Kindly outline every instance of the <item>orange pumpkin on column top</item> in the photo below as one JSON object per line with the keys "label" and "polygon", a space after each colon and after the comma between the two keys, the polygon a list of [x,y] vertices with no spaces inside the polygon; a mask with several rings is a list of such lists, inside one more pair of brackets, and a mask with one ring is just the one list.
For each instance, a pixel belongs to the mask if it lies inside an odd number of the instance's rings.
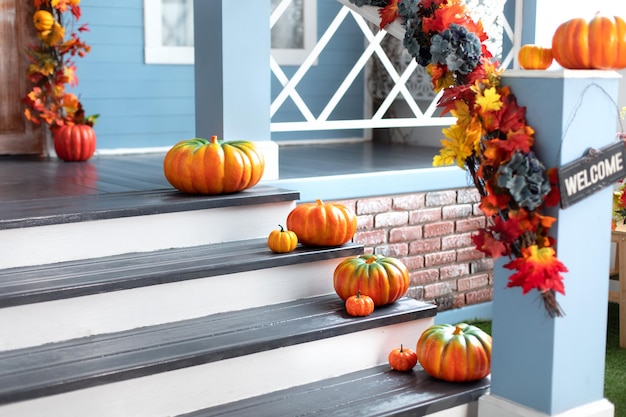
{"label": "orange pumpkin on column top", "polygon": [[260,180],[264,171],[265,163],[263,155],[255,146],[253,142],[245,141],[235,141],[223,142],[218,140],[216,135],[209,140],[202,138],[196,138],[180,141],[167,152],[164,161],[164,173],[167,180],[177,189],[185,193],[214,195],[238,192],[256,185]]}
{"label": "orange pumpkin on column top", "polygon": [[287,228],[296,233],[299,242],[305,245],[316,246],[334,246],[341,245],[351,240],[356,231],[357,221],[355,213],[343,204],[335,203],[326,203],[319,199],[312,203],[303,203],[296,206],[288,215],[286,222]]}
{"label": "orange pumpkin on column top", "polygon": [[611,17],[598,14],[588,22],[582,18],[577,18],[566,21],[557,28],[552,38],[552,51],[554,58],[563,68],[572,69],[597,69],[612,70],[626,68],[626,22],[618,16]]}

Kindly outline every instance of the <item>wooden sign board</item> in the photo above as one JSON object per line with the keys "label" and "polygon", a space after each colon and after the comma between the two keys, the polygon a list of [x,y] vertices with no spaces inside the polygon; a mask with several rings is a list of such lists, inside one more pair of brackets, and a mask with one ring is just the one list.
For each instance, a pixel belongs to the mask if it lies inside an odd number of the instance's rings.
{"label": "wooden sign board", "polygon": [[599,150],[590,149],[586,155],[559,168],[558,172],[560,191],[561,208],[566,208],[607,186],[612,185],[626,176],[626,148],[622,140]]}

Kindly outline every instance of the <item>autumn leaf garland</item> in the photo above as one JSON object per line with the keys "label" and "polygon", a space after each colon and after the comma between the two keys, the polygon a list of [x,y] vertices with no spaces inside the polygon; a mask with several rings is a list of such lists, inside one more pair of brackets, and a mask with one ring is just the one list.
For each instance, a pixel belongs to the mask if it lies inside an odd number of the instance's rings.
{"label": "autumn leaf garland", "polygon": [[556,206],[559,201],[558,183],[555,168],[547,169],[533,153],[534,131],[525,121],[525,107],[519,106],[509,87],[500,85],[500,70],[484,43],[488,38],[480,21],[474,22],[462,0],[349,0],[358,6],[369,5],[380,7],[381,29],[399,16],[405,29],[403,45],[419,64],[425,67],[431,78],[434,90],[442,93],[438,105],[444,115],[449,113],[457,119],[456,123],[442,130],[444,137],[440,151],[433,161],[434,166],[455,164],[469,172],[481,197],[480,207],[489,220],[489,224],[472,237],[476,248],[492,258],[507,256],[513,260],[503,266],[512,271],[507,287],[521,287],[523,295],[534,289],[539,292],[547,312],[552,317],[564,315],[555,297],[556,292],[565,293],[562,274],[568,270],[557,257],[554,249],[555,241],[547,233],[556,219],[540,214],[544,207]]}
{"label": "autumn leaf garland", "polygon": [[80,0],[32,0],[36,10],[33,16],[33,24],[37,32],[38,42],[29,46],[27,52],[30,62],[26,74],[27,78],[33,85],[32,90],[23,98],[26,108],[24,113],[26,118],[35,124],[46,123],[52,129],[69,124],[86,124],[92,126],[98,115],[86,116],[82,104],[76,94],[66,92],[66,85],[77,86],[75,58],[84,56],[92,49],[80,39],[79,34],[88,30],[87,25],[82,25],[68,35],[65,31],[73,21],[77,21],[81,18]]}

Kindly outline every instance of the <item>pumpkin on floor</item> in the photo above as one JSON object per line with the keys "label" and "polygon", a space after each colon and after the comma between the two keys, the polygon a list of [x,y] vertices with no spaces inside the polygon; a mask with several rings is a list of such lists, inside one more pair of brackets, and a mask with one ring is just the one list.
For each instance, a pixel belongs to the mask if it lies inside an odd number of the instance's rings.
{"label": "pumpkin on floor", "polygon": [[252,142],[242,140],[225,142],[218,140],[217,136],[212,136],[210,140],[202,138],[196,138],[180,141],[167,152],[164,161],[164,174],[169,183],[178,190],[186,193],[195,194],[217,195],[238,192],[254,186],[259,182],[264,172],[265,162],[263,155]]}
{"label": "pumpkin on floor", "polygon": [[409,277],[408,268],[399,259],[373,254],[366,254],[356,257],[344,259],[335,269],[333,279],[336,293],[344,300],[358,293],[371,297],[376,307],[392,303],[404,295],[408,289],[409,283]]}
{"label": "pumpkin on floor", "polygon": [[417,343],[416,353],[419,362],[427,373],[436,378],[451,382],[462,382],[478,380],[487,376],[490,372],[492,341],[492,337],[477,327],[463,322],[456,325],[446,324],[433,325],[426,329],[421,335]]}
{"label": "pumpkin on floor", "polygon": [[85,161],[92,157],[96,148],[96,135],[92,126],[85,124],[69,124],[53,128],[53,142],[55,151],[58,157],[65,161]]}
{"label": "pumpkin on floor", "polygon": [[285,253],[292,252],[297,247],[298,241],[297,235],[293,231],[287,230],[281,225],[278,225],[280,229],[276,229],[270,232],[269,236],[267,241],[269,249],[276,253]]}
{"label": "pumpkin on floor", "polygon": [[417,355],[413,350],[406,348],[401,344],[400,348],[396,348],[391,351],[388,356],[388,361],[392,369],[402,372],[408,371],[414,368],[417,363]]}
{"label": "pumpkin on floor", "polygon": [[303,203],[296,206],[288,215],[286,223],[288,229],[294,231],[298,237],[299,242],[305,245],[314,246],[336,246],[341,245],[351,240],[356,231],[357,221],[355,213],[343,204],[330,202],[326,203],[319,199],[312,203]]}

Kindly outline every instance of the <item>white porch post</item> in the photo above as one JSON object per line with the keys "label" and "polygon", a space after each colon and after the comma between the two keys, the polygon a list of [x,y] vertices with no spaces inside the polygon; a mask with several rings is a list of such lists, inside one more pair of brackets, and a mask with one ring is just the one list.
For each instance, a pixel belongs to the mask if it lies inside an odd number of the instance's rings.
{"label": "white porch post", "polygon": [[225,140],[252,140],[264,151],[266,162],[264,179],[278,179],[278,146],[271,141],[270,130],[271,80],[270,63],[270,19],[271,5],[270,0],[194,0],[195,90],[196,136],[207,138],[215,135]]}
{"label": "white porch post", "polygon": [[[497,262],[494,273],[492,382],[491,393],[479,401],[479,417],[520,416],[613,416],[613,405],[603,398],[608,291],[612,190],[609,186],[564,209],[555,209],[548,213],[558,219],[552,233],[557,241],[557,255],[570,271],[564,274],[566,296],[557,295],[557,299],[565,313],[565,317],[549,318],[543,308],[536,292],[522,295],[520,288],[505,288],[511,271],[503,268],[504,262]],[[521,105],[527,106],[527,121],[536,131],[534,150],[547,167],[560,166],[581,158],[589,148],[601,148],[614,143],[618,111],[616,106],[619,78],[618,73],[606,71],[515,71],[505,72],[502,81],[512,89]]]}

